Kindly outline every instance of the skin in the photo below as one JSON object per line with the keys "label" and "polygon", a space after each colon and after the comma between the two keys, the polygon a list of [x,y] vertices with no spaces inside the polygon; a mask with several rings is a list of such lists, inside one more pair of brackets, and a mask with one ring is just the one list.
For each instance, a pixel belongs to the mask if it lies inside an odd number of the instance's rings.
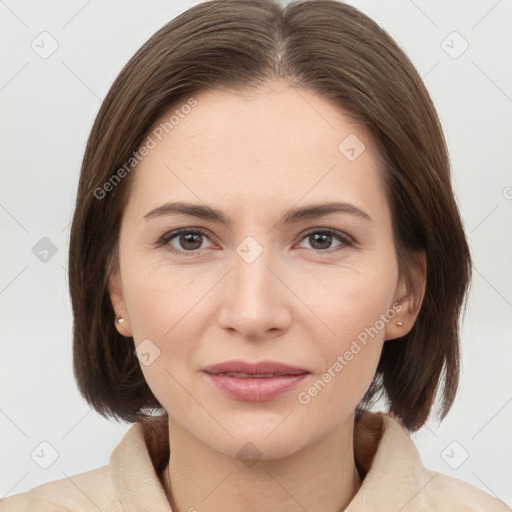
{"label": "skin", "polygon": [[[204,512],[243,508],[247,511],[274,510],[278,503],[280,511],[338,511],[346,507],[360,486],[353,453],[354,409],[370,385],[385,341],[405,335],[414,323],[422,297],[422,286],[410,291],[400,277],[394,246],[390,211],[382,184],[382,168],[372,139],[339,106],[313,92],[294,89],[282,82],[269,82],[256,92],[242,94],[213,89],[193,95],[199,104],[143,159],[131,176],[130,195],[121,225],[118,266],[110,277],[110,294],[116,314],[126,320],[117,329],[134,339],[135,347],[148,338],[161,353],[149,366],[140,365],[149,386],[169,415],[170,461],[162,480],[173,510],[184,512],[193,507]],[[205,366],[233,359],[278,361],[308,369],[311,373],[300,387],[275,400],[254,403],[229,398],[212,386],[201,371]],[[399,302],[401,309],[307,405],[298,402],[298,395],[312,386],[350,347],[353,340]],[[348,202],[366,213],[371,220],[345,211],[287,224],[279,221],[287,209],[331,201]],[[184,201],[219,209],[232,218],[230,225],[181,214],[146,216],[153,209],[172,201]],[[350,133],[356,135],[367,148],[352,162],[337,147]],[[209,234],[187,242],[178,236],[158,247],[160,237],[179,228],[202,228]],[[250,264],[239,255],[236,248],[250,235],[264,251]],[[261,458],[251,467],[246,467],[236,455],[248,442],[254,444]],[[351,237],[352,244],[329,238],[315,242],[310,229],[330,229]]]}

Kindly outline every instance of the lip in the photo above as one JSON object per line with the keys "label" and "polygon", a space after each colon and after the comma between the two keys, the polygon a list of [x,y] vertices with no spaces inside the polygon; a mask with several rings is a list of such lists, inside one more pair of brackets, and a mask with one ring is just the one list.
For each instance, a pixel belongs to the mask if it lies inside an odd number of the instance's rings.
{"label": "lip", "polygon": [[229,361],[209,366],[203,370],[207,378],[215,387],[228,396],[237,400],[254,401],[264,401],[276,399],[296,387],[311,374],[308,370],[282,363],[271,361],[263,361],[254,363],[239,360],[235,361]]}
{"label": "lip", "polygon": [[272,374],[291,375],[297,375],[306,373],[310,373],[306,369],[274,361],[262,361],[253,363],[240,360],[233,360],[220,363],[206,367],[203,371],[210,374],[229,373],[243,373],[251,375],[268,375]]}

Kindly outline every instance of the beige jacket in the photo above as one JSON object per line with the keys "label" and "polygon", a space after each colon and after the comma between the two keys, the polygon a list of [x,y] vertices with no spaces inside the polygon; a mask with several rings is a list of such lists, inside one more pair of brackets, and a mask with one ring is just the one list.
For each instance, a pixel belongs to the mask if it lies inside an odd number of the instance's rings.
{"label": "beige jacket", "polygon": [[[504,503],[479,489],[454,478],[427,469],[422,465],[417,449],[408,435],[390,414],[366,412],[356,422],[354,432],[354,447],[355,459],[363,479],[361,486],[345,512],[501,512],[511,511]],[[83,512],[172,512],[158,476],[169,458],[167,431],[161,428],[150,433],[141,423],[135,423],[112,452],[110,464],[71,477],[42,484],[29,491],[0,500],[0,512]]]}

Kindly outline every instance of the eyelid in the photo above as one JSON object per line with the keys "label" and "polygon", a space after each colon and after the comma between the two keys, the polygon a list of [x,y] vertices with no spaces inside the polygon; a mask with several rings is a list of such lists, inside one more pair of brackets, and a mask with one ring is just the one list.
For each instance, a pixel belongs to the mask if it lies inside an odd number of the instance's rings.
{"label": "eyelid", "polygon": [[[309,229],[301,235],[301,241],[308,236],[313,233],[317,233],[318,232],[322,233],[326,233],[334,235],[338,237],[345,243],[351,245],[356,243],[356,240],[352,236],[345,232],[337,230],[333,228],[323,227],[317,227]],[[326,251],[321,251],[324,252]]]}

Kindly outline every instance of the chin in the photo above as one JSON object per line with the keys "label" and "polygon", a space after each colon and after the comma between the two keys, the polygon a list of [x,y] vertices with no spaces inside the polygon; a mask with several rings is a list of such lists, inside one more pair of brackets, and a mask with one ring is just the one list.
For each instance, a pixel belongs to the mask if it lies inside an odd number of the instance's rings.
{"label": "chin", "polygon": [[303,447],[302,444],[305,441],[299,437],[283,436],[277,436],[273,439],[265,438],[266,434],[261,433],[260,435],[252,435],[238,436],[228,442],[224,454],[237,459],[249,468],[259,461],[268,461],[284,459],[293,455]]}
{"label": "chin", "polygon": [[254,424],[250,425],[226,425],[228,431],[232,433],[234,437],[224,436],[215,442],[209,443],[212,448],[234,458],[239,458],[243,463],[245,458],[256,460],[274,460],[288,457],[305,447],[310,439],[305,431],[291,424],[285,426],[286,420],[281,424],[280,423],[286,415],[281,415],[279,420],[264,422],[259,426]]}

